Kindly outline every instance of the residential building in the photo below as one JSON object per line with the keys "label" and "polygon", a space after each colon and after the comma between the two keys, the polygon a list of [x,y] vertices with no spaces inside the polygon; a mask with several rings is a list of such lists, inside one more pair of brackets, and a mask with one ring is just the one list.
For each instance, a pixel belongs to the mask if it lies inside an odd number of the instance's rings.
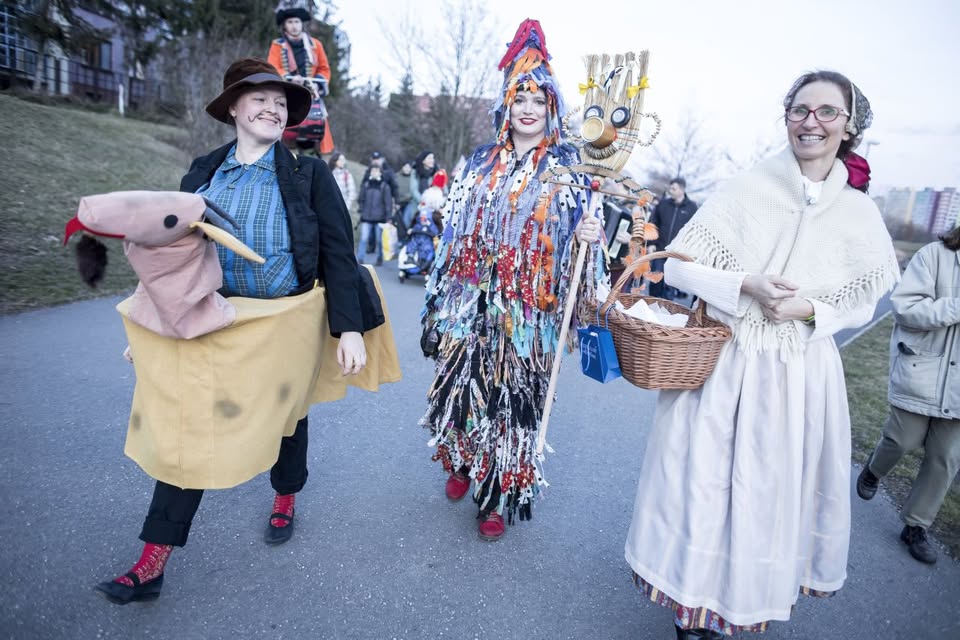
{"label": "residential building", "polygon": [[81,6],[74,10],[76,15],[100,31],[104,37],[76,54],[66,55],[55,45],[49,46],[45,55],[41,56],[37,44],[24,33],[20,26],[20,19],[34,2],[12,2],[0,0],[0,87],[21,86],[32,87],[40,64],[40,88],[49,94],[77,96],[94,101],[115,103],[123,90],[125,103],[135,106],[146,97],[147,90],[142,72],[128,73],[124,67],[124,45],[114,21]]}
{"label": "residential building", "polygon": [[888,192],[882,213],[890,225],[909,225],[912,221],[912,213],[915,193],[913,189],[908,187],[892,189]]}
{"label": "residential building", "polygon": [[939,193],[933,215],[933,220],[930,229],[933,234],[940,234],[950,230],[957,226],[960,215],[960,191],[953,187],[945,189]]}
{"label": "residential building", "polygon": [[916,192],[911,217],[911,221],[915,229],[929,231],[932,223],[937,200],[938,192],[932,188],[927,187]]}

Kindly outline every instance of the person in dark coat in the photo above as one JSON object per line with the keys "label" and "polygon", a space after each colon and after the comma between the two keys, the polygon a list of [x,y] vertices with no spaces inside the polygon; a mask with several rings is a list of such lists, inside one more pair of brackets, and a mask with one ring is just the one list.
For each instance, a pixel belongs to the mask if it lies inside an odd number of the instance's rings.
{"label": "person in dark coat", "polygon": [[369,252],[369,245],[373,244],[375,248],[377,266],[381,265],[383,261],[382,233],[381,225],[391,218],[393,211],[393,198],[390,186],[383,178],[380,167],[373,165],[368,169],[368,176],[361,186],[359,198],[359,209],[361,221],[360,236],[356,259],[361,263]]}
{"label": "person in dark coat", "polygon": [[[660,201],[655,208],[649,220],[653,224],[659,229],[659,238],[655,246],[662,248],[669,245],[681,230],[690,220],[698,209],[698,205],[685,194],[686,182],[684,178],[678,177],[670,181],[667,193],[668,197]],[[673,301],[676,297],[686,297],[687,294],[667,285],[662,281],[650,284],[650,295]],[[664,259],[653,261],[652,270],[656,272],[662,272]]]}
{"label": "person in dark coat", "polygon": [[[376,150],[371,153],[369,164],[361,180],[361,184],[366,183],[370,176],[370,171],[372,167],[379,167],[381,172],[381,180],[388,185],[390,189],[392,198],[395,203],[398,201],[400,193],[396,173],[384,156],[381,152]],[[376,248],[374,237],[370,235],[366,244],[366,253],[371,253],[375,252]]]}
{"label": "person in dark coat", "polygon": [[370,175],[370,171],[372,167],[379,167],[381,172],[381,179],[390,187],[392,199],[396,202],[399,196],[399,188],[395,171],[380,151],[372,151],[370,158],[369,165],[365,172],[361,182],[366,182]]}
{"label": "person in dark coat", "polygon": [[[179,190],[202,194],[237,219],[240,230],[237,237],[267,260],[262,266],[245,260],[228,251],[218,252],[223,274],[222,295],[277,299],[310,291],[318,280],[324,281],[330,333],[339,339],[337,357],[344,375],[356,374],[366,365],[366,352],[361,333],[363,329],[363,283],[353,253],[352,225],[339,188],[328,167],[317,158],[295,157],[279,142],[285,126],[296,125],[308,115],[311,93],[300,85],[284,81],[267,61],[246,57],[231,64],[224,76],[222,93],[205,107],[209,116],[235,127],[237,139],[193,161]],[[96,586],[97,592],[116,604],[155,599],[160,595],[166,562],[175,546],[184,546],[204,490],[173,486],[158,480],[140,536],[145,544],[140,560],[125,574]],[[307,480],[307,416],[302,417],[293,435],[281,439],[277,461],[269,473],[275,495],[264,541],[273,545],[288,541],[293,533],[294,499]]]}

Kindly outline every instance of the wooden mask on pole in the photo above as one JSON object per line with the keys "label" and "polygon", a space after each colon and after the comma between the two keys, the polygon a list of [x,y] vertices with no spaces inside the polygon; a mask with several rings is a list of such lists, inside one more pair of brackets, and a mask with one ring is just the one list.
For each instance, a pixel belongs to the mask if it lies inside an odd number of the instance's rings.
{"label": "wooden mask on pole", "polygon": [[[656,114],[643,114],[643,100],[648,84],[647,72],[649,52],[645,50],[638,55],[633,52],[611,56],[607,54],[584,56],[588,79],[578,87],[584,99],[583,110],[584,120],[579,141],[582,160],[586,165],[600,167],[617,172],[623,168],[636,145],[649,146],[659,131],[660,122]],[[645,116],[656,121],[656,129],[649,141],[639,142],[641,123]]]}

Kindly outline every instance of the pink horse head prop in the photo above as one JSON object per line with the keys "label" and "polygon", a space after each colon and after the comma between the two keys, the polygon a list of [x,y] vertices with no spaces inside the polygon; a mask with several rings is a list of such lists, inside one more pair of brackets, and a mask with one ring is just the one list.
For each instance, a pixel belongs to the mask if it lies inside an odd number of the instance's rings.
{"label": "pink horse head prop", "polygon": [[[133,322],[164,336],[188,339],[225,327],[234,321],[237,309],[216,291],[222,286],[222,272],[215,247],[207,241],[208,237],[249,260],[261,263],[265,260],[237,239],[229,230],[238,228],[235,220],[207,199],[195,194],[172,192],[128,191],[88,196],[81,199],[77,215],[66,224],[64,245],[77,230],[93,235],[123,239],[125,255],[141,280],[131,299],[128,317]],[[106,264],[106,248],[91,236],[84,236],[77,248],[78,267],[84,280],[92,287],[102,278]]]}

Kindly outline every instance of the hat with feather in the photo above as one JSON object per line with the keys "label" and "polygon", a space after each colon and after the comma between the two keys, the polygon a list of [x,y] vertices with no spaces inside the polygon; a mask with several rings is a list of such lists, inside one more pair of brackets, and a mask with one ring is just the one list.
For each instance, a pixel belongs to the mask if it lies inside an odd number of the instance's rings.
{"label": "hat with feather", "polygon": [[494,117],[494,124],[497,131],[497,144],[504,145],[508,142],[510,129],[510,110],[518,91],[526,91],[535,92],[542,89],[546,95],[548,109],[545,135],[552,145],[558,143],[562,135],[562,118],[567,112],[557,82],[549,63],[550,57],[547,50],[545,36],[539,22],[532,19],[526,19],[519,27],[505,54],[497,67],[505,72],[501,93],[491,110]]}

